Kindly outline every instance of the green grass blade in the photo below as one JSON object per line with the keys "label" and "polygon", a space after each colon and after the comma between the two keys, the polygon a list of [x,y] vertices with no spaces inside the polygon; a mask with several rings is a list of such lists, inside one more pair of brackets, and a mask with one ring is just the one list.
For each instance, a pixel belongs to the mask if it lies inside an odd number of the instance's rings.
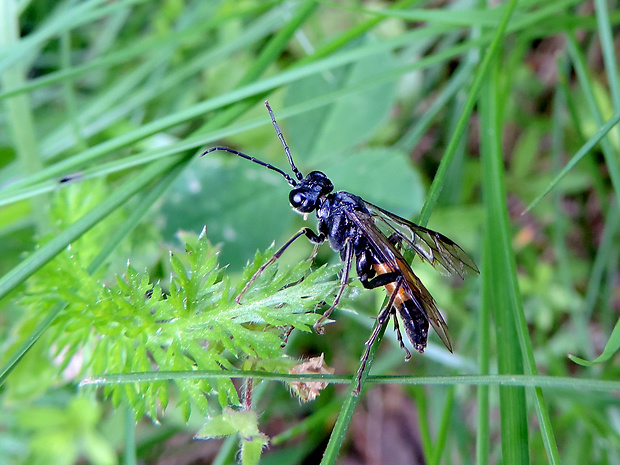
{"label": "green grass blade", "polygon": [[[578,395],[584,391],[610,394],[609,401],[613,399],[614,393],[620,391],[620,381],[563,376],[524,375],[511,374],[507,375],[466,375],[444,376],[401,376],[369,375],[366,379],[367,384],[398,384],[410,386],[439,386],[448,387],[456,385],[471,386],[519,387],[525,388],[538,387],[566,394],[570,393]],[[351,384],[354,375],[290,374],[246,370],[231,369],[227,370],[157,371],[125,373],[111,373],[83,379],[79,386],[86,387],[94,387],[112,384],[121,384],[141,382],[153,382],[170,380],[231,378],[236,379],[256,378],[256,379],[282,382],[299,381],[305,382],[318,381],[339,384]]]}
{"label": "green grass blade", "polygon": [[[478,320],[479,368],[480,375],[488,375],[490,372],[491,319],[490,317],[493,306],[492,289],[492,280],[488,279],[482,279],[482,303]],[[488,386],[479,386],[477,392],[478,405],[477,416],[476,457],[476,465],[487,465],[489,462],[490,448],[491,444],[489,409],[490,409],[490,390]],[[483,250],[483,262],[480,275],[485,276],[489,275],[492,268],[491,262],[490,247],[485,247]]]}
{"label": "green grass blade", "polygon": [[[502,342],[498,346],[498,374],[522,374],[524,370],[515,321],[513,314],[520,310],[514,298],[516,281],[508,216],[505,200],[506,196],[500,138],[501,127],[497,113],[499,103],[495,101],[497,97],[497,64],[494,65],[492,78],[487,75],[487,82],[480,97],[480,122],[485,131],[481,133],[481,154],[482,158],[484,199],[486,215],[484,247],[489,266],[486,274],[482,276],[482,280],[492,280],[492,283],[482,285],[489,294],[484,299],[485,303],[490,304],[493,312],[497,340]],[[502,459],[505,463],[518,464],[529,463],[527,414],[524,388],[503,388],[499,389],[502,439]]]}
{"label": "green grass blade", "polygon": [[471,113],[478,98],[478,94],[485,80],[489,67],[497,52],[503,40],[512,13],[516,7],[518,2],[515,0],[511,0],[506,9],[489,47],[475,75],[461,114],[458,120],[453,134],[447,146],[446,151],[443,157],[432,184],[428,192],[426,201],[419,217],[419,222],[423,225],[427,224],[431,213],[437,202],[447,175],[449,167],[458,150],[458,148],[468,123]]}
{"label": "green grass blade", "polygon": [[451,427],[453,414],[454,414],[455,398],[455,387],[453,386],[448,389],[446,396],[447,398],[446,402],[445,402],[437,439],[433,448],[433,452],[428,463],[434,465],[439,465],[441,462],[442,456],[445,450],[448,436]]}
{"label": "green grass blade", "polygon": [[[262,95],[266,92],[311,75],[324,72],[336,67],[345,65],[386,50],[390,50],[427,37],[432,37],[447,31],[438,26],[433,28],[423,28],[377,43],[369,43],[354,49],[323,59],[290,69],[272,77],[252,83],[230,92],[195,105],[183,111],[160,118],[137,129],[90,148],[78,155],[58,163],[12,185],[6,189],[11,190],[66,174],[77,169],[87,163],[119,150],[152,135],[212,111],[255,95]],[[439,63],[469,51],[473,48],[487,43],[492,39],[497,40],[498,35],[494,33],[485,35],[454,46],[422,59],[418,62],[392,71],[386,75],[386,79],[394,79],[406,72]],[[204,128],[222,127],[222,124],[214,124]],[[464,126],[465,117],[460,120]],[[227,118],[229,123],[235,118]],[[457,140],[452,145],[458,146]],[[438,195],[437,191],[433,196]]]}
{"label": "green grass blade", "polygon": [[583,312],[590,318],[595,308],[596,302],[599,297],[604,271],[607,266],[617,268],[617,262],[614,262],[614,248],[617,247],[617,233],[620,226],[620,207],[616,204],[612,204],[608,215],[598,251],[591,270],[586,293],[585,304]]}
{"label": "green grass blade", "polygon": [[450,78],[445,87],[416,123],[412,127],[395,145],[400,149],[406,152],[410,151],[417,145],[431,125],[434,119],[459,90],[463,89],[469,79],[475,63],[469,60]]}
{"label": "green grass blade", "polygon": [[[596,126],[600,128],[605,127],[603,117],[595,96],[594,86],[588,72],[588,67],[585,59],[579,48],[577,41],[573,33],[567,33],[567,47],[582,89],[585,95],[588,105]],[[620,163],[616,151],[608,138],[603,138],[600,143],[615,193],[617,202],[620,203]],[[620,109],[616,109],[615,118],[620,113]]]}
{"label": "green grass blade", "polygon": [[608,361],[620,350],[620,319],[614,328],[604,349],[602,354],[594,360],[589,361],[576,356],[569,354],[569,358],[574,362],[584,366],[591,366]]}
{"label": "green grass blade", "polygon": [[106,244],[104,244],[97,255],[89,265],[87,270],[90,274],[94,274],[118,245],[139,223],[156,201],[162,197],[165,192],[178,177],[190,161],[192,157],[186,157],[167,170],[159,181],[143,195],[123,224],[118,227],[110,237]]}
{"label": "green grass blade", "polygon": [[[103,246],[98,254],[88,266],[88,273],[94,274],[113,250],[118,246],[122,239],[132,231],[153,204],[178,176],[184,168],[188,160],[183,160],[168,170],[169,164],[160,164],[154,172],[158,174],[164,171],[164,175],[153,188],[149,190],[136,206],[132,213]],[[59,302],[38,325],[0,370],[0,386],[5,382],[9,375],[26,354],[66,306],[66,302]],[[100,218],[105,217],[106,205],[100,205],[94,210],[101,209]],[[50,256],[53,251],[45,252],[46,244],[33,255],[43,250],[44,257]],[[124,197],[121,203],[111,202],[115,207],[126,202],[129,197]],[[145,181],[149,182],[154,176],[147,173]],[[68,231],[73,227],[83,221],[81,219],[64,231]],[[85,232],[88,228],[72,238],[69,242]],[[36,262],[45,264],[42,258]],[[85,226],[91,223],[85,221]],[[129,184],[137,181],[130,180]],[[82,230],[78,225],[77,230]],[[124,191],[120,187],[118,191]],[[21,279],[27,279],[26,275]],[[64,236],[62,234],[56,237]],[[62,250],[63,246],[58,251]]]}
{"label": "green grass blade", "polygon": [[[518,373],[537,374],[532,347],[517,281],[516,263],[512,248],[510,223],[506,203],[506,193],[501,145],[501,118],[497,111],[503,98],[498,91],[498,76],[496,68],[486,87],[481,104],[481,127],[486,128],[481,138],[482,155],[484,172],[483,181],[485,205],[487,210],[485,240],[486,255],[489,259],[489,274],[482,279],[493,279],[493,283],[485,286],[489,295],[485,302],[493,305],[498,343],[498,373]],[[503,459],[508,463],[529,463],[528,443],[529,439],[525,397],[523,389],[500,389],[500,399]],[[551,463],[559,463],[559,456],[548,410],[540,388],[535,388],[532,393],[548,458]]]}
{"label": "green grass blade", "polygon": [[597,29],[599,33],[600,41],[605,64],[605,69],[615,112],[620,112],[620,80],[618,75],[617,51],[614,43],[614,39],[611,28],[611,23],[606,0],[595,0],[595,12],[597,20]]}
{"label": "green grass blade", "polygon": [[[613,248],[617,246],[616,239],[618,230],[620,226],[620,209],[617,204],[613,204],[608,215],[598,251],[594,260],[586,293],[584,308],[579,310],[585,317],[586,322],[591,317],[597,301],[600,297],[604,271],[608,266],[617,267],[617,261]],[[607,361],[620,349],[620,323],[617,322],[601,355],[591,361],[569,354],[569,358],[575,362],[583,366],[590,366]]]}
{"label": "green grass blade", "polygon": [[568,174],[580,160],[588,154],[597,144],[602,142],[612,128],[620,123],[620,112],[617,112],[606,122],[599,129],[571,158],[565,166],[554,178],[545,189],[545,190],[536,197],[526,208],[524,213],[533,209],[542,199],[546,195]]}
{"label": "green grass blade", "polygon": [[[357,385],[356,377],[354,376],[350,384],[347,396],[344,401],[341,409],[333,429],[327,446],[321,461],[321,465],[331,465],[335,464],[340,450],[343,443],[355,409],[363,391],[356,397],[352,394]],[[362,390],[367,378],[385,331],[387,325],[384,325],[379,334],[374,344],[371,348],[365,369],[362,374],[361,381]]]}
{"label": "green grass blade", "polygon": [[122,186],[114,191],[109,197],[79,220],[24,259],[20,264],[0,278],[0,299],[4,298],[6,295],[48,262],[69,244],[83,234],[125,202],[163,172],[169,169],[177,161],[173,159],[156,163],[129,180]]}
{"label": "green grass blade", "polygon": [[0,370],[0,387],[4,384],[10,374],[21,361],[35,343],[39,340],[42,335],[67,305],[65,302],[60,302],[48,312],[44,319],[39,322],[36,327],[28,337],[10,357]]}

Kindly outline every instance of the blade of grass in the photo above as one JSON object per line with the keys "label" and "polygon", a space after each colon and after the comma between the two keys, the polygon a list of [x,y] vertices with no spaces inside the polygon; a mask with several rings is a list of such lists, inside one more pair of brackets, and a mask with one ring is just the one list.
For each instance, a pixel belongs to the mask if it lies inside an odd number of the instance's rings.
{"label": "blade of grass", "polygon": [[[296,32],[301,26],[316,9],[319,5],[312,0],[308,0],[299,8],[291,19],[268,43],[252,66],[234,87],[238,89],[251,84],[259,78],[270,63],[271,64],[277,58]],[[194,134],[199,134],[204,131],[213,128],[223,127],[235,120],[251,108],[266,95],[266,89],[264,92],[253,94],[233,102],[234,104],[220,112],[213,118],[206,123],[201,129],[197,130]]]}
{"label": "blade of grass", "polygon": [[[596,256],[591,271],[585,298],[585,303],[584,308],[579,309],[579,313],[583,315],[583,319],[587,322],[591,316],[597,301],[601,295],[601,287],[603,283],[603,277],[606,268],[610,266],[617,270],[617,258],[614,249],[617,245],[617,232],[620,226],[620,209],[616,203],[613,203],[608,212],[607,218]],[[584,366],[589,366],[609,360],[616,352],[620,346],[618,342],[620,339],[620,321],[618,321],[610,336],[602,354],[590,362],[579,357],[569,354],[569,358],[573,361]],[[591,353],[587,353],[588,359],[593,357]],[[586,336],[586,340],[591,339]]]}
{"label": "blade of grass", "polygon": [[433,448],[433,451],[429,461],[429,465],[439,465],[443,454],[445,450],[448,434],[452,421],[452,417],[454,410],[455,386],[450,386],[446,395],[447,399],[444,405],[440,426],[438,432],[437,439]]}
{"label": "blade of grass", "polygon": [[[373,17],[353,26],[320,48],[312,55],[301,60],[301,64],[319,59],[330,55],[340,49],[376,26],[387,18],[382,15],[381,11],[372,11]],[[422,0],[399,0],[382,11],[387,11],[405,8],[420,2]]]}
{"label": "blade of grass", "polygon": [[[588,140],[584,129],[585,123],[577,107],[580,106],[577,95],[573,91],[571,84],[572,79],[571,75],[572,71],[567,54],[566,52],[558,57],[558,67],[561,71],[558,75],[559,79],[559,83],[566,98],[566,104],[568,111],[569,119],[578,139],[582,145]],[[608,207],[606,182],[594,157],[585,157],[584,162],[592,180],[594,189],[605,211]]]}
{"label": "blade of grass", "polygon": [[[573,32],[567,32],[567,45],[568,51],[573,63],[581,88],[584,93],[591,113],[597,127],[604,126],[601,112],[596,100],[594,88],[588,72],[588,66],[584,57],[580,50],[575,36]],[[601,139],[601,146],[606,165],[608,169],[609,173],[616,196],[617,203],[620,203],[620,163],[618,159],[616,151],[608,138]],[[620,109],[616,108],[616,116],[620,113]]]}
{"label": "blade of grass", "polygon": [[[127,183],[131,188],[134,183],[142,187],[162,173],[165,175],[149,190],[136,206],[133,212],[113,234],[90,264],[87,270],[90,275],[94,274],[113,250],[117,247],[121,240],[133,230],[155,202],[180,174],[188,161],[187,157],[172,167],[174,159],[169,162],[153,165],[154,169],[144,171],[144,179],[132,179]],[[4,383],[13,370],[66,306],[66,302],[59,302],[37,326],[0,370],[0,386]],[[57,253],[72,241],[88,230],[96,223],[88,220],[89,215],[101,219],[127,201],[133,194],[122,187],[115,192],[121,191],[122,196],[120,202],[113,199],[113,193],[109,198],[64,231],[58,237],[66,237],[66,243],[58,249]],[[39,267],[44,265],[43,259],[47,257],[51,260],[55,254],[51,255],[55,249],[46,252],[47,243],[32,254],[34,255],[42,251],[43,257],[39,260],[43,263]],[[64,234],[74,229],[74,233]],[[104,204],[109,201],[109,205]]]}
{"label": "blade of grass", "polygon": [[[495,323],[496,339],[501,342],[498,347],[498,374],[522,374],[524,370],[515,321],[513,314],[518,311],[517,302],[510,297],[514,293],[512,288],[516,283],[516,277],[510,265],[514,266],[504,183],[503,160],[501,154],[501,149],[499,116],[496,114],[499,104],[494,100],[498,97],[496,88],[497,84],[498,60],[487,75],[480,98],[480,127],[485,129],[481,132],[482,184],[486,216],[484,239],[485,257],[489,263],[488,273],[482,276],[483,281],[492,280],[482,286],[489,293],[484,299],[485,303],[491,304]],[[499,402],[501,418],[501,431],[502,461],[506,463],[523,464],[529,463],[528,436],[525,393],[523,388],[503,387],[499,389]]]}
{"label": "blade of grass", "polygon": [[[477,327],[478,333],[478,355],[479,373],[487,376],[490,372],[491,320],[492,298],[492,280],[483,278],[481,288],[482,295]],[[488,386],[479,386],[477,390],[477,416],[476,455],[476,465],[488,465],[491,447],[490,420],[489,415],[490,397],[489,399],[490,390]],[[481,276],[491,276],[491,256],[489,247],[483,247]],[[484,0],[479,0],[479,6],[484,5]]]}
{"label": "blade of grass", "polygon": [[424,386],[414,386],[410,391],[418,411],[418,417],[419,419],[418,424],[420,431],[419,435],[421,442],[422,452],[425,458],[431,457],[433,454],[433,450],[431,428],[429,420],[428,405],[428,397],[426,391],[424,390]]}
{"label": "blade of grass", "polygon": [[602,353],[595,359],[590,361],[570,354],[568,356],[572,361],[580,365],[588,367],[594,366],[594,365],[608,361],[617,353],[620,348],[620,320],[618,320],[612,332]]}
{"label": "blade of grass", "polygon": [[408,154],[420,141],[432,123],[437,114],[444,109],[447,102],[451,100],[458,91],[462,89],[468,81],[475,64],[472,60],[467,60],[448,81],[443,90],[439,93],[430,106],[420,117],[411,128],[401,138],[394,146]]}
{"label": "blade of grass", "polygon": [[178,160],[173,158],[152,165],[114,191],[110,196],[65,230],[25,258],[22,262],[0,278],[0,300],[48,262],[69,244],[83,234],[125,202],[152,181],[163,172],[170,169]]}
{"label": "blade of grass", "polygon": [[617,267],[617,262],[613,263],[613,248],[617,246],[617,233],[620,226],[620,208],[617,203],[613,203],[608,211],[607,217],[597,253],[591,270],[586,293],[585,304],[583,311],[588,318],[593,314],[597,299],[600,295],[600,289],[602,282],[605,269],[609,265]]}
{"label": "blade of grass", "polygon": [[[498,346],[498,373],[525,373],[532,375],[537,373],[532,347],[517,281],[516,262],[512,248],[510,222],[508,216],[504,178],[503,158],[501,151],[501,117],[498,113],[503,97],[498,90],[499,60],[487,83],[481,104],[481,127],[486,129],[481,135],[482,156],[484,171],[483,179],[484,201],[487,210],[485,232],[485,247],[490,248],[487,252],[490,273],[482,279],[494,279],[486,288],[490,294],[486,302],[492,305],[495,317],[497,340],[502,342]],[[529,463],[528,436],[525,396],[523,389],[500,389],[500,399],[503,459],[508,463]],[[531,390],[539,422],[543,441],[550,463],[560,463],[559,454],[548,411],[541,388]]]}
{"label": "blade of grass", "polygon": [[[181,112],[162,118],[116,138],[98,145],[76,156],[54,165],[34,175],[15,183],[5,190],[13,189],[61,175],[89,161],[116,151],[137,141],[208,112],[241,100],[253,95],[262,93],[314,74],[323,73],[333,68],[351,63],[364,57],[370,56],[385,50],[391,50],[416,40],[445,32],[441,26],[431,28],[423,28],[377,43],[369,43],[352,50],[285,71],[273,77],[244,86],[227,94],[203,102]],[[429,66],[452,58],[497,38],[496,34],[487,34],[455,46],[419,61]],[[538,21],[554,13],[555,9],[545,10],[546,16],[537,11],[536,18],[531,19]],[[531,24],[529,16],[517,22],[520,28]],[[399,71],[404,72],[419,68],[405,66]],[[508,28],[511,32],[518,31],[518,27],[514,25]]]}
{"label": "blade of grass", "polygon": [[[136,102],[142,103],[139,98],[146,93],[144,88],[148,88],[146,80],[164,65],[172,53],[169,46],[161,49],[161,55],[150,57],[130,71],[122,74],[119,78],[115,79],[107,89],[100,91],[97,97],[81,108],[74,122],[61,121],[59,125],[48,135],[42,139],[41,145],[44,149],[42,154],[47,160],[52,159],[66,151],[70,150],[82,152],[88,149],[84,140],[108,129],[137,107]],[[63,88],[71,81],[65,81]]]}
{"label": "blade of grass", "polygon": [[[580,308],[578,295],[573,283],[571,260],[569,256],[569,243],[568,239],[570,232],[569,226],[570,220],[566,218],[562,203],[564,194],[557,190],[553,194],[554,215],[552,235],[555,254],[559,265],[560,278],[563,285],[571,295],[576,297],[570,300],[569,307],[571,314],[571,324],[576,336],[574,340],[580,342],[581,350],[588,352],[590,347],[586,315]],[[552,161],[552,173],[560,171],[561,161],[565,149],[564,145],[566,120],[565,116],[567,112],[566,105],[566,96],[562,84],[557,84],[555,90],[552,111],[551,153]],[[558,72],[564,72],[561,68]]]}
{"label": "blade of grass", "polygon": [[[493,301],[492,294],[492,280],[488,279],[483,279],[481,288],[482,292],[482,299],[478,321],[479,367],[479,373],[484,376],[490,374],[490,362],[491,326],[490,315]],[[490,403],[488,386],[479,386],[477,391],[478,409],[476,444],[476,465],[487,465],[489,462],[490,448],[490,428],[489,407]],[[481,276],[489,276],[491,272],[491,259],[489,247],[483,247],[483,262],[481,272]]]}
{"label": "blade of grass", "polygon": [[51,14],[48,21],[14,46],[0,54],[0,74],[15,63],[30,55],[38,49],[43,48],[48,40],[74,28],[106,17],[117,11],[128,8],[136,4],[142,3],[146,0],[123,0],[109,4],[103,0],[95,0],[87,2],[74,3],[70,14],[63,10],[67,4],[61,4],[58,10]]}
{"label": "blade of grass", "polygon": [[124,439],[124,444],[123,465],[137,465],[136,442],[136,426],[135,415],[132,409],[126,406],[124,410],[124,426],[125,430]]}
{"label": "blade of grass", "polygon": [[612,98],[613,105],[615,112],[620,112],[620,81],[618,74],[617,53],[611,28],[609,13],[606,0],[595,0],[595,11],[601,47],[605,64],[605,70],[607,75],[608,85]]}
{"label": "blade of grass", "polygon": [[453,134],[447,146],[434,179],[430,187],[427,195],[427,199],[419,216],[419,222],[422,226],[427,224],[431,213],[437,202],[447,176],[448,169],[457,152],[460,143],[469,121],[469,118],[478,98],[478,94],[483,84],[490,65],[496,54],[504,38],[508,23],[512,14],[518,2],[517,0],[511,0],[506,9],[499,25],[480,65],[475,75],[462,112],[458,120]]}
{"label": "blade of grass", "polygon": [[131,233],[150,209],[180,175],[190,161],[192,157],[185,157],[167,170],[159,181],[143,195],[130,214],[121,225],[117,227],[111,235],[109,239],[89,265],[87,270],[90,274],[94,274],[98,270],[108,257],[121,241]]}
{"label": "blade of grass", "polygon": [[[340,450],[344,441],[348,427],[351,421],[356,407],[362,394],[355,396],[352,394],[357,385],[357,378],[354,376],[350,384],[347,395],[344,401],[336,422],[333,429],[327,446],[321,461],[321,465],[331,465],[335,464]],[[360,382],[362,389],[367,378],[385,331],[387,325],[383,325],[377,338],[373,346],[371,347],[365,369],[362,373]],[[377,321],[373,330],[374,331],[379,322]]]}
{"label": "blade of grass", "polygon": [[[620,389],[620,381],[559,376],[526,375],[511,374],[507,375],[467,375],[445,376],[399,376],[369,375],[365,380],[370,384],[400,384],[410,386],[440,386],[449,387],[454,385],[479,386],[538,387],[560,391],[564,391],[579,395],[584,391],[601,392],[610,394],[609,402],[616,403],[614,399],[615,395]],[[159,371],[108,374],[86,378],[80,383],[81,387],[142,382],[151,382],[192,379],[211,379],[223,378],[244,379],[250,377],[262,380],[285,382],[295,381],[302,382],[318,381],[333,384],[351,384],[354,377],[350,375],[294,374],[272,373],[264,371],[231,370]]]}
{"label": "blade of grass", "polygon": [[284,431],[271,438],[270,443],[273,446],[283,444],[297,437],[307,434],[312,434],[312,432],[329,422],[329,418],[341,409],[341,402],[336,398],[327,405],[312,413]]}
{"label": "blade of grass", "polygon": [[[5,101],[6,116],[9,132],[20,167],[22,174],[33,174],[41,170],[43,165],[41,161],[30,100],[27,95],[19,95]],[[19,21],[16,1],[12,0],[0,2],[0,50],[8,50],[20,43]],[[26,70],[22,63],[17,63],[1,72],[0,79],[3,88],[22,85],[26,77]],[[38,214],[33,217],[39,233],[43,233],[47,226],[45,214]],[[43,198],[31,200],[31,207],[33,211],[38,211],[37,203],[44,204]]]}
{"label": "blade of grass", "polygon": [[24,341],[16,351],[16,352],[12,354],[4,365],[0,370],[0,386],[3,385],[10,374],[20,362],[34,344],[38,341],[40,337],[67,305],[66,302],[58,302],[47,314],[43,320],[41,320],[35,328]]}
{"label": "blade of grass", "polygon": [[554,177],[545,190],[534,199],[526,208],[523,213],[526,213],[535,207],[545,195],[546,195],[565,177],[568,172],[600,142],[602,145],[605,137],[613,127],[620,123],[620,112],[617,112],[604,124],[600,126],[599,130],[580,148],[560,172]]}

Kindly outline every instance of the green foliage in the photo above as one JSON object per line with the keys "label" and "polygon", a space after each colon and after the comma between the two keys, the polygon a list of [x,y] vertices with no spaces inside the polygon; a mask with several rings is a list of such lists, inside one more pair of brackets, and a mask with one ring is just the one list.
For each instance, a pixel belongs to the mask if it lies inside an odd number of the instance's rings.
{"label": "green foliage", "polygon": [[[371,443],[360,431],[392,431],[390,404],[398,398],[398,425],[410,425],[390,442],[417,431],[427,463],[620,463],[617,393],[619,333],[618,313],[620,85],[616,31],[620,14],[610,1],[550,0],[543,2],[435,2],[426,0],[323,2],[309,0],[52,2],[4,0],[0,16],[0,308],[1,372],[0,463],[107,463],[106,451],[124,451],[126,463],[154,461],[184,434],[190,440],[208,416],[204,437],[227,435],[218,455],[200,459],[220,465],[235,462],[238,439],[248,460],[269,464],[316,462],[315,450],[331,436],[324,464],[361,456],[370,445],[394,444],[373,436]],[[303,223],[287,204],[287,185],[278,174],[224,153],[198,158],[204,147],[227,145],[285,169],[287,162],[262,105],[268,98],[301,172],[322,169],[337,186],[448,235],[473,256],[482,275],[454,286],[414,260],[413,267],[437,301],[451,331],[456,353],[448,354],[431,334],[427,353],[406,363],[390,327],[378,347],[363,394],[355,399],[330,386],[311,404],[299,405],[277,379],[257,384],[250,409],[235,409],[241,400],[228,375],[249,370],[286,373],[292,362],[280,348],[281,326],[296,324],[286,348],[287,355],[320,355],[341,374],[353,374],[385,292],[367,290],[341,302],[323,338],[310,332],[315,301],[333,296],[332,267],[313,274],[305,261],[310,249],[301,239],[255,283],[239,306],[232,299],[270,252],[259,253],[250,268],[243,268],[256,251],[286,241]],[[102,375],[107,384],[91,393],[98,403],[76,394],[77,381]],[[372,450],[414,457],[415,440]],[[189,234],[178,243],[178,230],[199,232],[206,223],[213,246]],[[277,439],[265,451],[262,431],[277,431]],[[318,264],[337,259],[325,246],[317,257]],[[113,424],[119,413],[128,412],[125,426]],[[161,423],[132,421],[142,413]],[[54,444],[67,446],[67,456],[55,454]],[[376,386],[396,382],[407,386]]]}
{"label": "green foliage", "polygon": [[586,360],[571,354],[569,354],[569,358],[573,361],[583,366],[590,366],[606,362],[616,355],[620,350],[620,319],[616,324],[608,340],[602,353],[595,359],[591,361]]}
{"label": "green foliage", "polygon": [[[41,343],[31,350],[13,372],[6,385],[5,400],[12,403],[41,398],[51,388],[85,377],[103,377],[107,374],[121,375],[119,384],[107,384],[102,391],[117,406],[129,406],[137,420],[146,414],[156,423],[163,416],[172,397],[187,422],[194,407],[204,416],[215,410],[211,398],[224,409],[223,418],[247,418],[228,407],[241,405],[231,378],[199,379],[174,378],[175,390],[171,393],[168,381],[123,382],[122,373],[222,371],[232,368],[285,374],[296,362],[282,353],[283,334],[293,329],[309,332],[320,315],[312,312],[338,284],[331,280],[336,269],[324,266],[312,271],[309,259],[280,272],[277,263],[266,269],[245,294],[241,305],[234,300],[248,280],[275,251],[273,247],[256,255],[253,262],[247,265],[238,283],[233,285],[223,269],[218,267],[218,250],[208,242],[205,228],[200,236],[180,232],[179,237],[185,245],[183,251],[169,253],[170,278],[162,283],[128,263],[124,274],[105,283],[105,268],[93,275],[87,268],[111,226],[122,221],[124,212],[120,211],[107,223],[91,230],[44,267],[28,282],[19,303],[26,311],[3,348],[7,356],[17,349],[29,335],[37,321],[61,303],[65,307],[45,334]],[[66,423],[96,422],[99,416],[74,419],[73,415],[87,413],[89,409],[76,407],[70,402],[65,408],[55,407],[27,408],[21,413],[25,419],[35,416],[41,420],[36,424],[18,422],[18,427],[32,438],[32,463],[72,463],[85,452],[71,446],[64,457],[60,452],[66,442],[80,441],[90,447],[85,455],[96,464],[115,463],[111,452],[97,435],[85,426],[58,433],[51,430]],[[108,194],[101,182],[88,182],[62,191],[49,211],[54,224],[60,232]],[[248,433],[248,426],[241,425],[235,432],[240,434],[242,463],[257,463],[268,437]],[[258,429],[258,418],[254,412],[246,410],[253,420]],[[219,423],[210,420],[209,431],[213,432]],[[46,419],[55,415],[51,428]],[[225,427],[217,436],[230,434]]]}
{"label": "green foliage", "polygon": [[[103,285],[100,280],[89,275],[82,266],[78,247],[72,247],[48,265],[30,282],[26,296],[19,303],[32,311],[23,324],[21,334],[34,321],[60,301],[66,302],[66,308],[47,333],[53,352],[42,359],[40,353],[28,355],[28,361],[37,356],[37,364],[47,365],[54,360],[59,374],[79,357],[82,367],[78,376],[158,371],[224,370],[235,367],[258,370],[268,367],[270,371],[286,372],[294,362],[282,355],[282,331],[288,327],[308,332],[318,317],[312,310],[334,287],[334,282],[325,279],[331,272],[324,267],[310,273],[311,262],[306,261],[285,272],[279,272],[276,265],[268,268],[244,297],[243,306],[233,300],[254,271],[274,253],[272,249],[256,256],[240,283],[234,286],[217,263],[217,251],[209,244],[204,230],[199,237],[186,233],[182,235],[185,246],[184,254],[170,253],[170,266],[173,272],[164,292],[160,283],[153,283],[148,273],[140,273],[129,263],[123,277],[117,277],[115,284]],[[154,421],[167,408],[170,394],[167,381],[105,386],[105,393],[116,405],[129,404],[138,418],[147,413]],[[179,393],[179,406],[188,420],[192,404],[204,414],[208,412],[207,395],[216,395],[221,406],[239,405],[239,398],[231,380],[219,378],[215,381],[174,379]],[[10,390],[32,385],[43,391],[49,386],[42,378],[49,376],[49,370],[33,369],[27,361],[20,372],[12,377],[8,384]],[[21,343],[17,338],[12,345]]]}
{"label": "green foliage", "polygon": [[195,437],[198,439],[210,439],[235,435],[239,435],[241,442],[241,463],[244,465],[253,465],[258,464],[262,450],[268,443],[268,437],[260,432],[258,428],[258,418],[256,412],[248,410],[237,410],[230,408],[225,408],[222,414],[209,419],[201,428]]}
{"label": "green foliage", "polygon": [[35,465],[53,464],[58,465],[71,465],[81,458],[94,465],[113,465],[117,463],[116,453],[106,439],[97,429],[101,416],[101,407],[97,402],[82,396],[76,396],[68,404],[66,408],[55,406],[32,406],[19,410],[17,417],[17,423],[20,428],[32,435],[30,454],[27,458],[27,463]]}

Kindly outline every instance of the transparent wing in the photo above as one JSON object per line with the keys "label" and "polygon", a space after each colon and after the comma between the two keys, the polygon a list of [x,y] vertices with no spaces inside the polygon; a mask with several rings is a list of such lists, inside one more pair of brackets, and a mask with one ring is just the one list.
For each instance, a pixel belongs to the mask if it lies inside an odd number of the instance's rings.
{"label": "transparent wing", "polygon": [[368,202],[364,201],[374,220],[378,223],[388,227],[388,236],[392,238],[392,242],[411,250],[423,260],[437,268],[437,264],[441,265],[440,271],[444,270],[451,275],[457,275],[463,279],[467,273],[479,273],[477,266],[471,258],[454,242],[444,235],[416,224]]}
{"label": "transparent wing", "polygon": [[414,302],[418,309],[424,313],[433,328],[447,348],[452,352],[452,346],[447,325],[437,308],[434,299],[418,277],[414,273],[410,266],[397,248],[376,225],[374,217],[364,212],[354,211],[346,211],[347,216],[359,229],[370,243],[378,257],[392,269],[402,274],[404,279],[403,288],[408,295]]}

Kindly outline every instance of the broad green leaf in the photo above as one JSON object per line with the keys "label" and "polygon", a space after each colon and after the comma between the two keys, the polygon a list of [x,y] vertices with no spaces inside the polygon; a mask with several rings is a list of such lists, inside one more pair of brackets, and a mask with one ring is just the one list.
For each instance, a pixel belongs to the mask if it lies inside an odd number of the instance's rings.
{"label": "broad green leaf", "polygon": [[[359,144],[368,141],[379,127],[385,122],[392,108],[395,97],[396,82],[382,82],[373,88],[338,100],[332,104],[288,119],[286,123],[286,136],[297,164],[303,166],[307,166],[314,161],[328,159],[339,156]],[[287,106],[300,103],[343,87],[355,84],[362,80],[372,79],[373,75],[379,75],[397,66],[398,62],[392,52],[384,51],[373,56],[366,57],[348,66],[332,70],[320,75],[314,75],[296,82],[289,86],[285,100]],[[373,37],[366,37],[367,42],[373,41]],[[277,109],[274,110],[277,119]]]}
{"label": "broad green leaf", "polygon": [[[198,233],[206,226],[209,239],[213,244],[221,244],[220,263],[231,265],[231,269],[238,269],[252,257],[258,249],[263,249],[288,234],[288,228],[294,216],[288,202],[288,185],[282,177],[260,166],[226,153],[212,153],[192,163],[192,169],[186,170],[170,190],[163,203],[162,210],[167,222],[163,227],[163,236],[172,242],[178,231],[184,230]],[[286,169],[286,159],[282,152],[281,166]],[[252,156],[261,157],[259,153],[251,153]]]}

